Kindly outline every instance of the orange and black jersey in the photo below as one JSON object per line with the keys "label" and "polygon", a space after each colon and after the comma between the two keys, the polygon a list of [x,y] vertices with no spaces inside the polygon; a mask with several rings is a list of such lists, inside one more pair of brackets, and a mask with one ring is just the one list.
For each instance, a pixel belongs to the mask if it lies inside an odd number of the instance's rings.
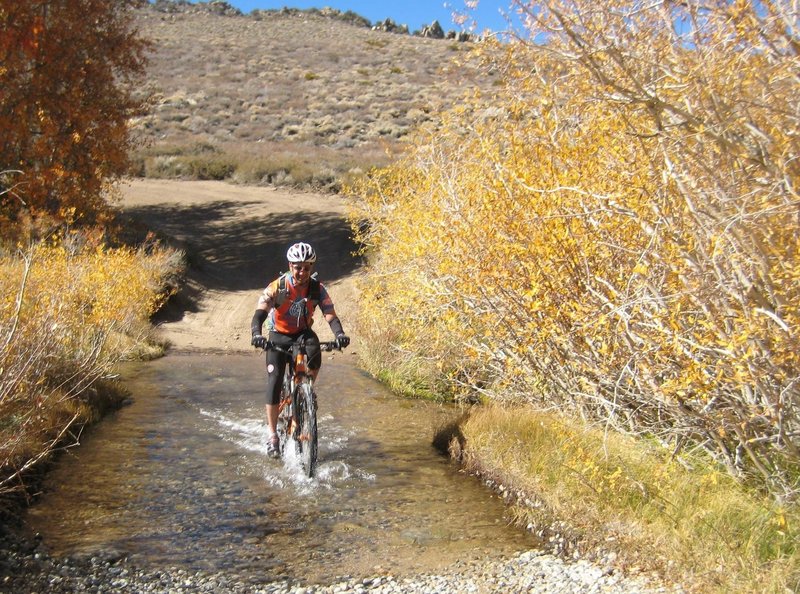
{"label": "orange and black jersey", "polygon": [[[270,283],[264,290],[258,301],[258,309],[269,311],[268,324],[269,328],[285,334],[296,334],[312,326],[314,310],[319,307],[325,315],[335,313],[334,305],[324,286],[319,282],[319,300],[309,298],[311,281],[302,287],[297,286],[291,274],[287,272]],[[285,287],[285,295],[279,295],[282,287]],[[286,279],[281,284],[281,278]]]}

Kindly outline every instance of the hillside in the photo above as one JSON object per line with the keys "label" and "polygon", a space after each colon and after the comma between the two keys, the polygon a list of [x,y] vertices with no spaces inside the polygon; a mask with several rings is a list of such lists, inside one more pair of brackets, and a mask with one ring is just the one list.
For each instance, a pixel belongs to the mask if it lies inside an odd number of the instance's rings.
{"label": "hillside", "polygon": [[453,39],[440,39],[376,30],[355,19],[347,22],[338,11],[255,11],[251,14],[161,2],[137,10],[137,27],[153,44],[147,84],[143,91],[153,96],[152,111],[134,122],[135,131],[147,145],[137,154],[137,173],[150,177],[231,178],[238,182],[301,185],[330,189],[350,169],[385,163],[387,151],[395,149],[415,126],[428,121],[431,113],[456,104],[465,93],[491,87],[492,79],[473,66],[460,65],[478,43]]}

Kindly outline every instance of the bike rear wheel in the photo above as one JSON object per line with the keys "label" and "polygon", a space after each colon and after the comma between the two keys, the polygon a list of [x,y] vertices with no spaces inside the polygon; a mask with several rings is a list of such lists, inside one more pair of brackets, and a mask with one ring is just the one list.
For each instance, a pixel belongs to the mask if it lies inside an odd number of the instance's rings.
{"label": "bike rear wheel", "polygon": [[316,472],[318,448],[317,423],[316,396],[310,384],[304,383],[297,387],[295,403],[295,411],[297,422],[295,437],[300,455],[300,460],[305,474],[309,477],[313,477]]}

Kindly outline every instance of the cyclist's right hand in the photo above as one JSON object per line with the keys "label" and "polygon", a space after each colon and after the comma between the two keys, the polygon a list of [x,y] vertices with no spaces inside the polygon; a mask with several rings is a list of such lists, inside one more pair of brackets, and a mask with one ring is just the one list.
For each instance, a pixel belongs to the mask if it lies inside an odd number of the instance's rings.
{"label": "cyclist's right hand", "polygon": [[266,337],[259,334],[252,336],[251,343],[253,347],[265,349],[269,347],[269,342]]}

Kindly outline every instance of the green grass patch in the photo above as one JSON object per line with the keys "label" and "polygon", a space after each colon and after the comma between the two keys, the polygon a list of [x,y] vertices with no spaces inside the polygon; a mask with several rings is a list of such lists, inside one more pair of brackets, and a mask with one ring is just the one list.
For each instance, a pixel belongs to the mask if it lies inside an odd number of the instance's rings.
{"label": "green grass patch", "polygon": [[[677,462],[661,449],[643,441],[607,432],[549,414],[538,413],[528,409],[491,407],[475,409],[457,428],[460,442],[451,444],[471,470],[487,473],[490,468],[495,479],[538,504],[514,506],[516,521],[535,530],[557,523],[568,526],[573,546],[589,550],[614,550],[622,563],[660,572],[669,579],[712,592],[795,592],[800,585],[800,512],[796,505],[780,504],[747,488],[708,461],[698,458]],[[449,427],[449,435],[455,435],[455,428]]]}
{"label": "green grass patch", "polygon": [[384,369],[376,373],[376,378],[394,392],[406,398],[422,399],[436,401],[444,401],[445,399],[439,394],[431,389],[429,383],[421,380],[417,374],[403,369],[392,370]]}

